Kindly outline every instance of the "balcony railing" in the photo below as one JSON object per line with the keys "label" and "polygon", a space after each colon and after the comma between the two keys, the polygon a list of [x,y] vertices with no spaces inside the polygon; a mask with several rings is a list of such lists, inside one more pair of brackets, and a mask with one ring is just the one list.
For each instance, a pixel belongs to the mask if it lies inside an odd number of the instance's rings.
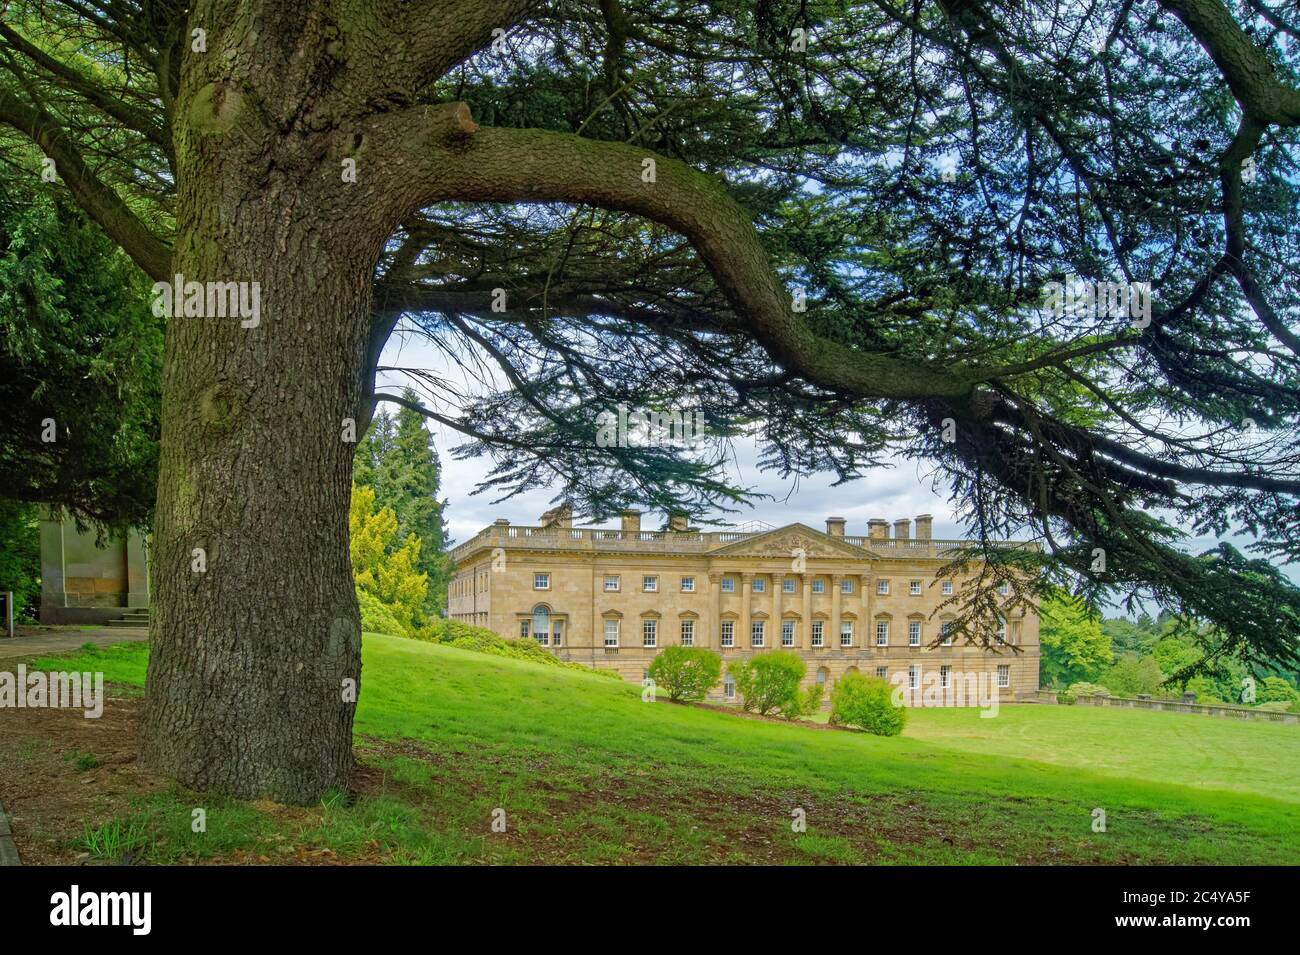
{"label": "balcony railing", "polygon": [[[452,557],[457,563],[476,550],[496,548],[586,551],[625,551],[655,553],[706,553],[724,545],[770,533],[766,531],[754,532],[726,531],[701,532],[649,531],[628,532],[613,529],[542,527],[503,524],[490,526],[452,550]],[[950,557],[955,551],[970,544],[966,540],[872,538],[868,536],[845,536],[842,541],[886,557],[939,558]]]}

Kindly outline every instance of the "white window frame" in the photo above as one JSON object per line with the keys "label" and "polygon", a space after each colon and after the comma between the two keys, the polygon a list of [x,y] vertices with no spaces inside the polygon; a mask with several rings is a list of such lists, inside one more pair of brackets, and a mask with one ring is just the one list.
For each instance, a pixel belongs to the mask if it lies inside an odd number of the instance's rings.
{"label": "white window frame", "polygon": [[880,666],[875,668],[875,674],[877,678],[883,679],[887,679],[887,667]]}
{"label": "white window frame", "polygon": [[620,591],[621,579],[619,575],[605,575],[603,585],[603,590],[608,593]]}
{"label": "white window frame", "polygon": [[643,648],[657,648],[657,636],[658,632],[657,627],[658,622],[657,618],[643,618],[642,623]]}
{"label": "white window frame", "polygon": [[734,699],[736,695],[736,685],[733,677],[729,675],[724,676],[723,687],[724,698],[729,699]]}
{"label": "white window frame", "polygon": [[520,621],[519,635],[521,639],[527,639],[531,634],[531,618],[526,618]]}
{"label": "white window frame", "polygon": [[781,645],[784,647],[792,647],[794,644],[794,620],[784,620],[781,625]]}
{"label": "white window frame", "polygon": [[[604,647],[609,648],[617,648],[619,645],[620,627],[620,621],[616,619],[606,619],[604,623]],[[610,634],[612,624],[613,636],[612,643]]]}
{"label": "white window frame", "polygon": [[948,690],[951,686],[951,665],[940,665],[940,688]]}
{"label": "white window frame", "polygon": [[720,646],[725,647],[734,647],[734,636],[735,622],[732,620],[723,620],[720,626]]}
{"label": "white window frame", "polygon": [[909,583],[909,596],[921,596],[923,592],[922,589],[922,582],[919,580],[911,580]]}
{"label": "white window frame", "polygon": [[1002,596],[1008,596],[1010,591],[1009,582],[1004,581],[997,584],[997,593]]}
{"label": "white window frame", "polygon": [[995,638],[1000,645],[1007,645],[1007,639],[1008,625],[1005,617],[999,615],[998,622],[995,632]]}
{"label": "white window frame", "polygon": [[550,576],[549,572],[534,572],[533,590],[550,591]]}
{"label": "white window frame", "polygon": [[943,635],[942,646],[950,647],[953,646],[954,637],[952,633],[953,625],[950,621],[941,623],[941,632]]}
{"label": "white window frame", "polygon": [[682,593],[695,593],[695,580],[694,576],[682,576],[680,583],[680,589]]}
{"label": "white window frame", "polygon": [[997,688],[1010,688],[1010,668],[1008,664],[997,665]]}
{"label": "white window frame", "polygon": [[952,595],[953,591],[953,580],[944,580],[941,584],[941,594],[945,596]]}
{"label": "white window frame", "polygon": [[796,593],[796,588],[797,582],[795,578],[789,577],[784,577],[782,581],[782,592],[790,594]]}
{"label": "white window frame", "polygon": [[825,592],[825,581],[820,578],[814,578],[812,582],[811,592],[815,594],[821,594]]}
{"label": "white window frame", "polygon": [[811,643],[812,647],[819,648],[824,646],[824,621],[812,621]]}
{"label": "white window frame", "polygon": [[751,622],[751,647],[755,647],[760,648],[765,646],[765,639],[766,633],[764,620],[755,620]]}
{"label": "white window frame", "polygon": [[919,665],[913,664],[908,666],[908,689],[915,689],[919,687],[921,679],[921,669]]}
{"label": "white window frame", "polygon": [[921,644],[921,621],[909,621],[908,638],[908,647],[919,647]]}
{"label": "white window frame", "polygon": [[880,620],[876,622],[876,637],[875,646],[882,647],[888,646],[890,625],[888,620]]}
{"label": "white window frame", "polygon": [[766,578],[762,576],[755,576],[751,582],[751,593],[766,593]]}
{"label": "white window frame", "polygon": [[735,593],[735,578],[731,576],[722,576],[720,588],[722,593]]}
{"label": "white window frame", "polygon": [[878,595],[889,595],[889,580],[885,578],[881,578],[877,580],[876,593]]}
{"label": "white window frame", "polygon": [[680,637],[681,645],[687,647],[693,646],[694,626],[695,622],[693,618],[688,618],[680,620]]}
{"label": "white window frame", "polygon": [[841,648],[850,648],[853,646],[854,634],[854,627],[852,621],[841,621],[840,640],[839,644]]}
{"label": "white window frame", "polygon": [[854,583],[852,578],[844,578],[841,582],[841,594],[854,594]]}
{"label": "white window frame", "polygon": [[643,592],[648,593],[658,593],[658,575],[643,575]]}

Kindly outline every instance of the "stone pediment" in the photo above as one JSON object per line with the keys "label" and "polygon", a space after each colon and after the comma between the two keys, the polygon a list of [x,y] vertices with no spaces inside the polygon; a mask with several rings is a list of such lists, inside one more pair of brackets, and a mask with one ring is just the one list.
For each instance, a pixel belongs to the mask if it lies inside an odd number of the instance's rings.
{"label": "stone pediment", "polygon": [[792,524],[749,538],[727,544],[709,552],[711,557],[794,558],[801,553],[804,558],[810,560],[829,558],[849,559],[858,561],[874,559],[878,556],[864,548],[853,545],[802,524]]}

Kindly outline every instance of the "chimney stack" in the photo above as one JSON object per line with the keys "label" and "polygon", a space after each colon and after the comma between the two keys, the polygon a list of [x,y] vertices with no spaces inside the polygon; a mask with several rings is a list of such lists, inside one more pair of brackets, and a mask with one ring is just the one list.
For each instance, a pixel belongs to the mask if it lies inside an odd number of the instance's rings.
{"label": "chimney stack", "polygon": [[899,519],[894,522],[894,536],[896,540],[907,540],[909,537],[910,523],[910,519]]}
{"label": "chimney stack", "polygon": [[888,536],[888,522],[883,519],[871,519],[867,521],[870,539],[886,539]]}
{"label": "chimney stack", "polygon": [[565,503],[544,513],[539,520],[542,527],[572,528],[572,508],[570,504]]}
{"label": "chimney stack", "polygon": [[682,533],[689,531],[689,515],[677,513],[668,515],[668,523],[667,530],[671,532]]}
{"label": "chimney stack", "polygon": [[636,509],[627,509],[621,512],[621,529],[624,536],[637,535],[640,533],[641,525],[641,512]]}
{"label": "chimney stack", "polygon": [[831,536],[840,537],[845,536],[845,531],[846,519],[842,517],[828,517],[826,520],[826,533]]}
{"label": "chimney stack", "polygon": [[917,515],[915,522],[915,536],[917,540],[930,539],[932,535],[932,516],[928,514]]}

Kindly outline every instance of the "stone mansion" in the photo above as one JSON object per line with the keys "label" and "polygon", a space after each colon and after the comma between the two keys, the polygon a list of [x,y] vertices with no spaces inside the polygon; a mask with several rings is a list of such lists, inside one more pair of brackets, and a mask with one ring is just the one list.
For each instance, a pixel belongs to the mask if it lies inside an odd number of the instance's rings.
{"label": "stone mansion", "polygon": [[808,679],[827,686],[851,669],[918,687],[926,676],[943,688],[977,673],[1004,703],[1034,692],[1039,686],[1039,623],[1037,614],[1009,611],[998,627],[1003,650],[941,640],[948,608],[942,606],[964,583],[935,577],[965,542],[932,539],[929,515],[910,520],[885,521],[870,520],[866,537],[847,535],[844,518],[827,518],[825,533],[802,524],[752,531],[701,532],[677,517],[662,531],[642,531],[640,512],[625,511],[620,530],[573,527],[570,513],[561,507],[544,515],[540,527],[518,526],[500,519],[452,551],[454,570],[449,592],[449,617],[512,637],[530,637],[563,659],[618,671],[625,679],[641,682],[655,653],[675,643],[712,649],[723,655],[724,680],[714,695],[723,699],[735,694],[724,668],[730,660],[775,648],[793,649],[808,662]]}

